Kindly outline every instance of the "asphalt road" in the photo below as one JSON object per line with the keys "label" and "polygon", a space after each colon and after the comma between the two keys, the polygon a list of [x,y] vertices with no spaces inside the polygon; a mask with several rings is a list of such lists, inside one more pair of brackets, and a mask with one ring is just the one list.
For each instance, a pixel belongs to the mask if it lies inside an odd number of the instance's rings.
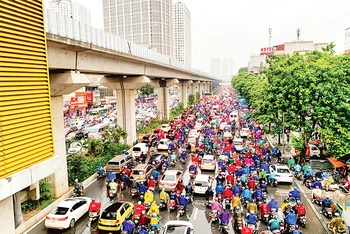
{"label": "asphalt road", "polygon": [[[194,226],[196,233],[201,233],[209,231],[212,233],[219,233],[217,222],[212,224],[210,222],[208,218],[211,210],[205,207],[204,201],[205,201],[204,197],[199,196],[195,196],[192,203],[188,205],[188,210],[184,216],[180,217],[177,216],[177,212],[173,212],[161,211],[161,226],[164,226],[165,223],[170,220],[177,220],[177,219],[190,221]],[[71,234],[90,234],[103,233],[97,229],[97,222],[90,223],[88,215],[86,215],[77,222],[75,227],[72,229],[64,231],[51,230],[47,230],[44,225],[44,221],[40,222],[37,226],[28,232],[28,234],[60,233]],[[85,196],[91,197],[101,201],[104,209],[106,207],[110,204],[110,200],[106,196],[105,180],[97,180],[85,190]],[[310,234],[315,233],[319,234],[326,233],[318,219],[307,202],[304,202],[307,212],[307,228],[305,229],[300,227],[304,234]],[[273,194],[276,200],[282,205],[284,199],[288,196],[288,192],[292,189],[292,185],[283,184],[279,184],[277,188],[269,188],[269,198]],[[187,170],[190,158],[188,160],[187,165],[183,165],[178,162],[176,168],[184,171],[184,181],[186,185],[189,180],[189,175]],[[129,194],[125,190],[115,199],[130,201],[131,199]],[[260,231],[268,229],[264,224],[259,224],[259,229]],[[213,174],[213,172],[201,172],[204,174]],[[230,228],[230,233],[234,233],[232,225]],[[159,193],[156,191],[156,199],[158,200]],[[136,198],[134,201],[137,202]]]}

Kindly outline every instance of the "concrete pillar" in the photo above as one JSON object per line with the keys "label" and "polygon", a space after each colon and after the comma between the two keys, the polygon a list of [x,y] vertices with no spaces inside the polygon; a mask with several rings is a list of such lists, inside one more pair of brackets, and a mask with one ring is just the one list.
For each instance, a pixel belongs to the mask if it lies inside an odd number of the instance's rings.
{"label": "concrete pillar", "polygon": [[168,120],[170,116],[169,103],[169,92],[168,87],[164,86],[166,87],[159,87],[158,90],[158,110],[160,115],[160,119],[163,120]]}
{"label": "concrete pillar", "polygon": [[16,192],[18,193],[13,194],[13,204],[14,216],[15,226],[16,228],[22,223],[23,219],[22,213],[21,206],[20,192]]}
{"label": "concrete pillar", "polygon": [[1,213],[2,213],[0,221],[1,232],[4,233],[15,233],[15,223],[14,214],[14,210],[13,197],[11,196],[8,197],[0,201]]}
{"label": "concrete pillar", "polygon": [[198,85],[199,87],[199,91],[198,91],[200,95],[200,98],[202,98],[204,88],[204,84],[203,83],[199,83]]}
{"label": "concrete pillar", "polygon": [[188,96],[189,92],[188,91],[188,87],[194,82],[190,81],[185,81],[187,82],[180,82],[179,89],[180,93],[179,94],[180,98],[180,102],[182,102],[183,103],[185,108],[187,107],[188,100]]}
{"label": "concrete pillar", "polygon": [[192,83],[189,87],[189,94],[195,95],[195,83]]}
{"label": "concrete pillar", "polygon": [[54,151],[55,157],[60,157],[61,159],[60,164],[61,162],[61,169],[48,178],[53,186],[53,193],[56,198],[62,195],[67,192],[68,188],[68,181],[67,166],[66,151],[65,136],[64,125],[63,104],[63,100],[62,96],[55,96],[51,98],[52,112],[52,120],[54,139]]}
{"label": "concrete pillar", "polygon": [[117,116],[118,126],[122,127],[128,134],[128,136],[125,143],[132,145],[136,140],[136,132],[135,99],[135,90],[133,89],[126,89],[122,90],[117,88],[116,92],[117,96]]}

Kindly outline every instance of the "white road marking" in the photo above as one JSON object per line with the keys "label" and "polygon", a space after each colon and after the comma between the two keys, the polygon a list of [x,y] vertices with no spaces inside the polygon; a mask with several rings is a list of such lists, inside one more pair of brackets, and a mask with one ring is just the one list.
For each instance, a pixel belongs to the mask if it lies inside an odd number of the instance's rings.
{"label": "white road marking", "polygon": [[193,220],[196,220],[198,212],[198,208],[195,208],[195,211]]}

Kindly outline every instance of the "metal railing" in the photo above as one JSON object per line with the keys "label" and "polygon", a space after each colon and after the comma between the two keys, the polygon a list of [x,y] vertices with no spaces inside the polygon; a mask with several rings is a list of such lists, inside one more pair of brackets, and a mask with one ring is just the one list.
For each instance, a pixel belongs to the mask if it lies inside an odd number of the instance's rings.
{"label": "metal railing", "polygon": [[57,13],[48,9],[45,9],[46,32],[52,34],[80,41],[108,49],[131,55],[157,63],[164,64],[170,66],[189,72],[212,79],[217,79],[208,74],[199,70],[186,65],[185,64],[167,56],[159,53],[157,51],[149,49],[143,46],[133,43],[115,35],[85,24],[62,14]]}

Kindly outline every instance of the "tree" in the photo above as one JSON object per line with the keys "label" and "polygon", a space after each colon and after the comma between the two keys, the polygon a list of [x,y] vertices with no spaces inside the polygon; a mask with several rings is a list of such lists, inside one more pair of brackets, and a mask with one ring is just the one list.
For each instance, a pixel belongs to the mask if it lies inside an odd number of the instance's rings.
{"label": "tree", "polygon": [[191,106],[194,104],[195,104],[195,95],[191,94],[188,96],[188,105]]}
{"label": "tree", "polygon": [[243,67],[238,70],[238,74],[241,74],[248,73],[248,67]]}
{"label": "tree", "polygon": [[198,102],[200,99],[200,93],[198,92],[196,92],[195,97],[195,102]]}
{"label": "tree", "polygon": [[99,154],[103,153],[104,149],[104,142],[102,140],[98,139],[91,138],[87,138],[86,143],[85,142],[86,146],[89,155],[97,156]]}
{"label": "tree", "polygon": [[139,87],[139,92],[140,90],[141,94],[146,96],[146,95],[148,96],[154,94],[154,89],[155,91],[154,87],[149,84],[146,84],[146,85],[140,88]]}

